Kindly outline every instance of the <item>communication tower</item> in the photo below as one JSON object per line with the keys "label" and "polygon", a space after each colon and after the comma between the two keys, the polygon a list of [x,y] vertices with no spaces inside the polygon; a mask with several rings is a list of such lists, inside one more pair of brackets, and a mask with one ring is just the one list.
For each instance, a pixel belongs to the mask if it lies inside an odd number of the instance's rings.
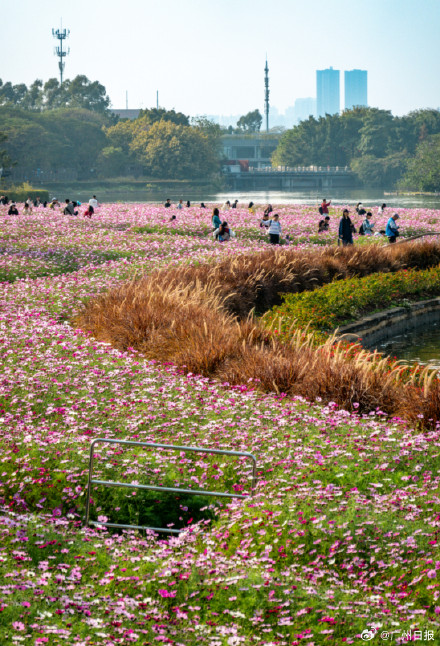
{"label": "communication tower", "polygon": [[54,54],[60,59],[58,64],[60,73],[60,86],[63,82],[63,73],[65,65],[64,59],[70,52],[70,48],[64,49],[63,51],[63,43],[70,34],[70,30],[63,29],[61,24],[61,28],[56,30],[52,28],[53,37],[59,40],[59,46],[54,47]]}
{"label": "communication tower", "polygon": [[265,75],[265,106],[266,128],[266,132],[269,132],[269,93],[270,95],[269,86],[269,77],[268,73],[269,71],[268,65],[267,58],[266,56]]}

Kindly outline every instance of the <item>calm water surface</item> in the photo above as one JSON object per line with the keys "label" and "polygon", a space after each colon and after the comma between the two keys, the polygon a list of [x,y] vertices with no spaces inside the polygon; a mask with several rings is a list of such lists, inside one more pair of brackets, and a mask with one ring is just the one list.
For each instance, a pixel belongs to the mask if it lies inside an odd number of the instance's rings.
{"label": "calm water surface", "polygon": [[323,197],[337,204],[356,204],[360,201],[367,207],[378,206],[385,202],[389,208],[417,208],[440,209],[440,195],[426,196],[414,195],[390,195],[379,190],[365,189],[355,190],[351,189],[347,190],[332,190],[324,189],[325,195],[322,190],[318,192],[261,192],[233,194],[219,193],[205,198],[209,201],[221,202],[238,199],[243,203],[253,201],[257,204],[265,204],[269,203],[278,204],[320,204]]}
{"label": "calm water surface", "polygon": [[[292,204],[308,204],[318,206],[324,197],[337,205],[353,205],[360,201],[367,207],[380,206],[384,201],[389,208],[413,208],[440,209],[440,196],[408,196],[387,194],[380,190],[366,189],[331,190],[319,191],[277,192],[273,191],[249,192],[238,193],[234,192],[213,192],[208,189],[195,189],[188,191],[184,189],[183,194],[168,190],[161,193],[144,190],[129,191],[115,187],[100,191],[98,198],[101,202],[150,203],[163,203],[168,196],[175,204],[179,199],[190,200],[192,205],[196,206],[205,201],[208,207],[210,203],[223,203],[227,200],[233,201],[238,198],[240,206],[246,206],[251,200],[256,204],[266,204],[270,203],[275,205]],[[87,202],[93,192],[89,190],[57,187],[55,194],[68,195],[83,202]]]}
{"label": "calm water surface", "polygon": [[417,329],[401,335],[396,336],[392,341],[389,341],[377,347],[379,351],[401,360],[412,362],[417,362],[423,364],[428,364],[440,370],[440,322],[430,325],[429,329]]}

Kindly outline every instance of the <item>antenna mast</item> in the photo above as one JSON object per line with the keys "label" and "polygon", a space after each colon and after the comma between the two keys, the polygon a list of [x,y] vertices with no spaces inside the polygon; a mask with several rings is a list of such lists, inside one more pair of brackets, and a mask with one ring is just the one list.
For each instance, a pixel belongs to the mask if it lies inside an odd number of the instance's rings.
{"label": "antenna mast", "polygon": [[54,48],[54,54],[60,59],[58,64],[60,73],[60,86],[63,82],[63,73],[65,65],[64,59],[70,52],[70,48],[63,50],[63,42],[70,34],[70,30],[62,29],[62,21],[61,24],[61,28],[56,30],[52,28],[52,34],[54,38],[58,39],[60,44]]}
{"label": "antenna mast", "polygon": [[269,76],[268,74],[269,70],[268,65],[267,58],[266,56],[265,75],[265,107],[266,127],[266,131],[268,134],[269,130],[269,93],[270,95],[269,86]]}

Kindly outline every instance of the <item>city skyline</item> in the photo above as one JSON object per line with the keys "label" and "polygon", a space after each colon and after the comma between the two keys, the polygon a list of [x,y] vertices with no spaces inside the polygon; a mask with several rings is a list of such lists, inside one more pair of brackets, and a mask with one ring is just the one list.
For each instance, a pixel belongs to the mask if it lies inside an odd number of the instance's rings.
{"label": "city skyline", "polygon": [[52,30],[62,26],[70,30],[70,55],[65,58],[65,79],[83,74],[93,81],[97,80],[105,86],[114,108],[125,108],[127,91],[129,108],[143,108],[156,106],[156,90],[161,106],[191,114],[243,114],[256,108],[264,115],[264,63],[268,54],[271,104],[283,113],[298,100],[315,96],[315,70],[331,68],[343,70],[369,70],[368,104],[389,111],[398,116],[420,108],[438,108],[440,104],[440,62],[436,49],[437,26],[440,16],[440,2],[436,0],[360,0],[355,3],[339,0],[330,3],[319,0],[306,4],[299,0],[274,0],[269,11],[263,0],[219,0],[208,3],[198,0],[176,1],[126,0],[123,7],[115,0],[108,0],[104,10],[99,4],[78,0],[74,5],[66,0],[42,0],[37,4],[28,0],[4,0],[5,29],[0,44],[0,54],[5,62],[0,77],[6,82],[31,84],[36,78],[44,80],[59,76],[58,61],[53,52]]}

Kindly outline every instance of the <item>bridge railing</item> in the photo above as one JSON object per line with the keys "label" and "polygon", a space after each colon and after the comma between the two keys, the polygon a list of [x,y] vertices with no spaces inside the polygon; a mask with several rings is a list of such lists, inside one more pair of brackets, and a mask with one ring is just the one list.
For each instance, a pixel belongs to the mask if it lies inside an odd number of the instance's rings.
{"label": "bridge railing", "polygon": [[345,173],[350,172],[350,168],[347,166],[297,166],[293,167],[285,166],[279,166],[275,167],[270,166],[262,168],[250,167],[248,172],[273,173],[285,172],[306,173],[339,173],[341,172]]}

